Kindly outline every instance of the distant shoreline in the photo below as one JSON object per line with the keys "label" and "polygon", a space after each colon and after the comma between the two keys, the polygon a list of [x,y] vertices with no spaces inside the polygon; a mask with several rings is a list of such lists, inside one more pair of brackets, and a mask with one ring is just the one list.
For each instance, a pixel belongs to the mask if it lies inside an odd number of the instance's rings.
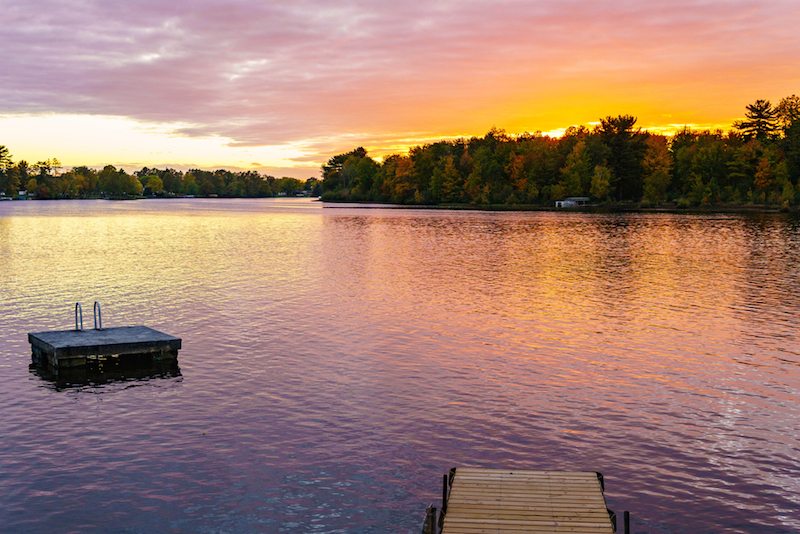
{"label": "distant shoreline", "polygon": [[688,214],[800,214],[800,206],[782,207],[771,205],[716,205],[685,207],[671,206],[645,207],[622,203],[618,204],[611,203],[562,208],[532,204],[467,204],[463,203],[445,204],[401,204],[371,200],[345,200],[331,199],[323,200],[319,197],[307,196],[211,196],[189,195],[185,196],[144,196],[64,198],[29,198],[23,199],[4,197],[0,200],[17,203],[22,202],[41,202],[87,200],[127,201],[142,200],[220,200],[255,199],[306,199],[321,202],[325,208],[378,209],[401,209],[467,211],[502,212],[540,212],[563,213],[663,213]]}
{"label": "distant shoreline", "polygon": [[210,196],[186,195],[184,196],[108,196],[104,197],[98,196],[56,198],[34,198],[36,197],[22,199],[5,197],[0,199],[1,201],[26,202],[40,202],[88,200],[127,201],[142,200],[187,200],[202,199],[209,200],[258,199],[307,199],[318,200],[319,197],[301,195],[251,196]]}
{"label": "distant shoreline", "polygon": [[677,207],[644,207],[616,204],[599,205],[565,208],[537,205],[521,205],[494,204],[480,205],[458,204],[400,204],[384,203],[373,201],[353,201],[325,200],[321,201],[326,208],[381,209],[419,209],[465,211],[508,212],[542,212],[565,213],[655,213],[694,214],[794,214],[800,213],[799,209],[788,209],[770,206],[736,205],[681,208]]}
{"label": "distant shoreline", "polygon": [[[473,211],[492,212],[530,212],[603,214],[622,213],[706,214],[800,214],[800,207],[782,208],[774,206],[740,205],[723,205],[699,206],[683,208],[675,206],[647,207],[622,204],[608,204],[563,208],[551,206],[519,204],[512,205],[506,204],[399,204],[374,201],[332,200],[323,200],[317,197],[280,196],[260,197],[177,196],[173,197],[106,197],[30,199],[13,199],[13,203],[26,202],[41,202],[87,200],[107,200],[113,202],[139,200],[226,200],[249,199],[298,199],[303,198],[322,203],[323,207],[334,209],[378,209],[423,210]],[[4,198],[3,200],[12,201],[12,199]]]}

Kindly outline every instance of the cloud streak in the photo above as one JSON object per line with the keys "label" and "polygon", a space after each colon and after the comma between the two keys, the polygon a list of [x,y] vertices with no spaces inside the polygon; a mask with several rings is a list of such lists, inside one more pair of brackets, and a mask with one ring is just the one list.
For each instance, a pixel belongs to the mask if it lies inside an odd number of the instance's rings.
{"label": "cloud streak", "polygon": [[[33,0],[26,2],[0,1],[4,19],[0,32],[4,50],[0,60],[0,113],[59,113],[108,115],[161,123],[180,123],[179,135],[224,138],[237,147],[303,142],[329,150],[337,144],[318,140],[378,142],[383,138],[421,137],[468,132],[479,134],[493,124],[514,131],[555,128],[596,119],[599,114],[628,111],[641,114],[648,124],[657,122],[660,110],[687,122],[719,122],[758,96],[775,97],[790,93],[800,81],[794,58],[800,56],[799,5],[794,0],[658,1],[451,1],[411,3],[370,1],[326,2],[321,0],[278,3],[255,1],[195,0],[191,3],[148,0]],[[310,152],[310,159],[323,157],[321,152]]]}

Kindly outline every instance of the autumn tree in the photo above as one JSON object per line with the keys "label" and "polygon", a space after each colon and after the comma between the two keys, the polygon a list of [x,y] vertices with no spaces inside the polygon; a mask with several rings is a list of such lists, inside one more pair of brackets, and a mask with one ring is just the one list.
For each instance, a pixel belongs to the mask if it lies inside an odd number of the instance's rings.
{"label": "autumn tree", "polygon": [[182,182],[183,172],[170,168],[166,168],[166,169],[158,171],[158,175],[162,182],[164,191],[174,194],[178,194],[182,192]]}
{"label": "autumn tree", "polygon": [[381,184],[381,199],[395,203],[408,203],[413,201],[416,190],[414,182],[414,170],[413,161],[407,156],[393,155],[386,158],[379,170],[376,178]]}
{"label": "autumn tree", "polygon": [[608,198],[613,180],[613,175],[611,170],[605,165],[596,165],[594,169],[591,181],[590,193],[592,197],[602,201]]}
{"label": "autumn tree", "polygon": [[74,188],[78,196],[84,197],[96,193],[98,185],[98,174],[95,170],[85,166],[80,166],[78,167],[74,167],[69,173],[70,179],[74,181]]}
{"label": "autumn tree", "polygon": [[367,199],[378,171],[378,164],[364,153],[363,156],[353,154],[347,157],[342,166],[341,172],[342,188],[345,198],[351,198],[357,200],[363,200]]}
{"label": "autumn tree", "polygon": [[800,121],[800,97],[793,95],[783,98],[775,108],[775,112],[778,123],[780,127],[784,132],[789,129],[792,125]]}
{"label": "autumn tree", "polygon": [[184,174],[181,188],[185,194],[193,196],[199,194],[199,187],[197,183],[197,180],[193,172],[190,171]]}
{"label": "autumn tree", "polygon": [[465,181],[464,188],[468,202],[475,204],[488,204],[492,184],[501,170],[497,161],[492,153],[491,148],[486,145],[480,145],[472,156],[472,169]]}
{"label": "autumn tree", "polygon": [[117,171],[116,167],[111,165],[107,165],[99,172],[98,179],[98,185],[99,189],[103,192],[110,193],[115,186],[114,181]]}
{"label": "autumn tree", "polygon": [[0,145],[0,193],[4,192],[10,196],[15,195],[18,189],[19,183],[18,173],[14,169],[12,162],[12,158],[9,150],[5,145]]}
{"label": "autumn tree", "polygon": [[460,199],[459,183],[460,179],[460,175],[456,167],[454,158],[452,154],[446,154],[433,169],[430,184],[430,195],[431,199],[434,203],[445,202],[458,202]]}
{"label": "autumn tree", "polygon": [[136,196],[141,195],[143,188],[142,184],[136,176],[127,174],[123,169],[117,169],[111,165],[107,165],[98,175],[99,188],[107,194],[114,197],[123,196]]}
{"label": "autumn tree", "polygon": [[766,204],[768,200],[768,193],[774,182],[774,172],[771,164],[769,160],[766,156],[762,156],[759,160],[756,168],[754,185],[756,190],[759,192],[762,197],[764,203]]}
{"label": "autumn tree", "polygon": [[144,178],[143,185],[143,190],[145,194],[154,195],[158,194],[163,193],[164,189],[164,185],[162,179],[157,175],[150,175]]}
{"label": "autumn tree", "polygon": [[781,141],[781,145],[787,166],[787,171],[792,182],[796,185],[800,185],[800,120],[795,120],[785,131],[784,137]]}
{"label": "autumn tree", "polygon": [[779,196],[778,200],[783,208],[787,208],[795,203],[795,200],[797,192],[790,179],[787,162],[785,160],[778,163],[775,169],[776,192]]}
{"label": "autumn tree", "polygon": [[644,174],[643,193],[643,202],[652,205],[658,205],[666,201],[668,188],[671,180],[672,157],[668,149],[667,138],[663,136],[651,135],[647,140],[647,149],[642,164]]}
{"label": "autumn tree", "polygon": [[343,182],[343,168],[346,161],[349,157],[353,156],[357,158],[364,158],[368,154],[363,147],[359,147],[350,152],[336,155],[330,158],[327,163],[322,166],[323,188],[324,192],[332,193],[343,190],[349,190],[349,184]]}
{"label": "autumn tree", "polygon": [[789,181],[796,186],[800,185],[800,97],[792,95],[782,99],[776,107],[777,118],[783,133],[783,137],[780,142],[781,148],[784,154],[787,172],[789,177]]}
{"label": "autumn tree", "polygon": [[565,196],[580,196],[585,194],[591,187],[592,170],[590,157],[586,148],[586,143],[584,139],[580,139],[574,146],[567,157],[565,165],[560,169],[562,193]]}
{"label": "autumn tree", "polygon": [[752,192],[752,188],[756,166],[758,162],[758,154],[761,150],[760,143],[754,140],[748,142],[739,144],[735,146],[729,146],[729,157],[726,162],[727,180],[731,189],[731,194],[729,194],[729,200],[736,202],[740,202],[747,198],[748,191]]}

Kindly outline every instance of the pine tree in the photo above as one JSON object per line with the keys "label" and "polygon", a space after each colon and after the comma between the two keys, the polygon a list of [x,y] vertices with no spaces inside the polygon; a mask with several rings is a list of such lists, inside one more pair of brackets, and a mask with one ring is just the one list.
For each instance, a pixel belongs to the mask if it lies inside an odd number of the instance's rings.
{"label": "pine tree", "polygon": [[768,100],[759,99],[752,104],[746,106],[747,110],[745,114],[746,120],[734,122],[734,127],[742,132],[745,139],[750,139],[754,138],[763,141],[775,137],[779,131],[778,120],[778,113]]}

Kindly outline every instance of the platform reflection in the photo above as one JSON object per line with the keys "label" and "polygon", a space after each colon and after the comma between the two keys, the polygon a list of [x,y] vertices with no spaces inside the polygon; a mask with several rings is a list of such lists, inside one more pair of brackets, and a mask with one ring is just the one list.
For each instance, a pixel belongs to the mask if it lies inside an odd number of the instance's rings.
{"label": "platform reflection", "polygon": [[92,359],[87,366],[55,369],[51,367],[32,364],[29,367],[30,372],[46,382],[55,389],[60,390],[78,387],[107,385],[114,382],[118,382],[180,377],[181,373],[177,359],[163,360],[158,360],[147,354],[140,355],[126,355],[122,357],[104,357]]}

